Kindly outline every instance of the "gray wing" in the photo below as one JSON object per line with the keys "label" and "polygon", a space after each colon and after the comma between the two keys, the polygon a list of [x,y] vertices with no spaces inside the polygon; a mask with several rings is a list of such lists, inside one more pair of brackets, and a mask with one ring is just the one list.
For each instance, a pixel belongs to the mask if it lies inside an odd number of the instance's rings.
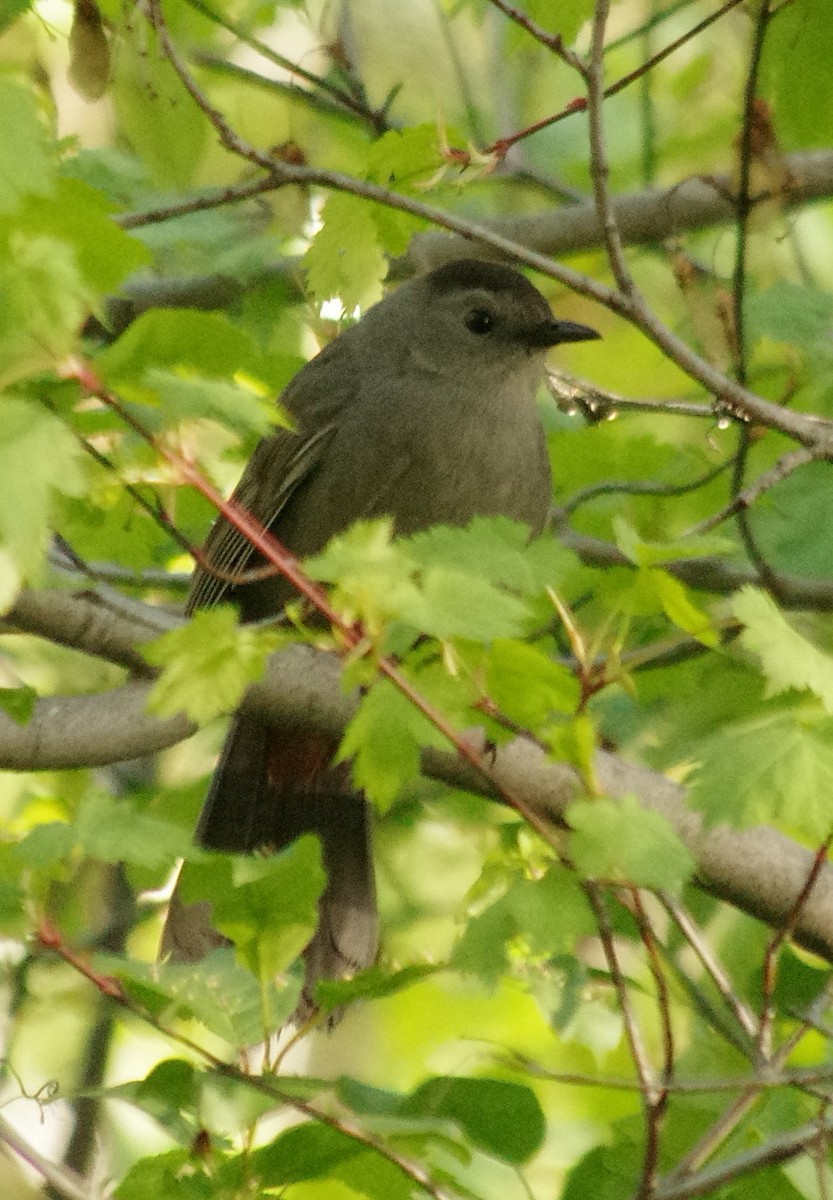
{"label": "gray wing", "polygon": [[[232,497],[235,502],[268,528],[277,520],[298,488],[322,460],[336,427],[339,415],[355,401],[355,372],[351,369],[353,354],[351,331],[347,331],[301,369],[282,393],[280,402],[296,423],[296,430],[280,429],[259,443]],[[220,578],[198,565],[193,574],[186,607],[187,613],[216,604],[235,589],[226,576],[240,574],[258,563],[259,555],[247,538],[220,516],[214,524],[202,548],[208,559],[226,578]]]}
{"label": "gray wing", "polygon": [[[276,520],[301,482],[318,463],[335,427],[329,424],[305,437],[284,431],[259,444],[231,498],[237,505],[253,515],[267,528]],[[198,566],[193,574],[186,607],[188,613],[220,602],[233,585],[228,577],[242,574],[257,561],[257,552],[249,540],[222,516],[215,521],[203,547],[203,553],[220,574]]]}

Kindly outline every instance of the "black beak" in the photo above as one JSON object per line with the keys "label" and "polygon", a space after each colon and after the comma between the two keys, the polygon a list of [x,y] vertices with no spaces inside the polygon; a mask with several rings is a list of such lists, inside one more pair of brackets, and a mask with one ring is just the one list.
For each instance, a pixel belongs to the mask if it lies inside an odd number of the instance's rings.
{"label": "black beak", "polygon": [[537,347],[548,347],[563,343],[576,342],[599,339],[601,335],[594,329],[571,321],[560,321],[554,319],[543,323],[528,332],[527,341],[530,346]]}

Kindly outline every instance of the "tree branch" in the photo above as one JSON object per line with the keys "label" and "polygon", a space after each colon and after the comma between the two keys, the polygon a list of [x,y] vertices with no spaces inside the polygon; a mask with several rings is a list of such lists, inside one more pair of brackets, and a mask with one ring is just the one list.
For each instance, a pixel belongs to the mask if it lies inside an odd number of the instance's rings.
{"label": "tree branch", "polygon": [[[699,815],[685,807],[683,790],[657,773],[602,752],[596,765],[601,788],[611,796],[637,795],[646,808],[662,813],[673,825],[697,861],[697,882],[703,889],[777,928],[785,923],[806,881],[814,855],[773,830],[764,828],[736,832],[723,825],[706,831]],[[149,681],[136,681],[101,695],[43,699],[29,724],[22,727],[0,712],[0,767],[19,771],[97,766],[156,752],[187,738],[195,729],[184,715],[164,720],[146,713]],[[562,823],[567,805],[581,792],[578,778],[572,767],[550,761],[540,749],[523,738],[495,750],[475,737],[471,751],[480,758],[478,769],[449,753],[426,749],[422,767],[427,776],[481,794],[509,792],[547,823]],[[264,680],[250,688],[241,707],[286,727],[300,724],[339,736],[355,709],[357,697],[342,692],[339,664],[334,656],[297,644],[272,655]],[[795,932],[796,941],[833,962],[833,867],[825,867],[801,912]]]}

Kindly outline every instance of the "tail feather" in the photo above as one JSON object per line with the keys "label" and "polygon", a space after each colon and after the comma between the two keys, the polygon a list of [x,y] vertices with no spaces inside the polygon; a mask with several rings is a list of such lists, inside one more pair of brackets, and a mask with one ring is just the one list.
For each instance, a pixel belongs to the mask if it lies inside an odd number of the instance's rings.
{"label": "tail feather", "polygon": [[[374,963],[379,943],[368,805],[362,794],[351,787],[347,765],[331,763],[337,745],[332,739],[304,731],[279,730],[249,716],[234,719],[198,825],[196,841],[207,848],[242,853],[279,850],[306,832],[319,836],[328,883],[319,903],[319,926],[305,951],[306,979],[295,1020],[305,1020],[314,1009],[312,990],[317,980],[343,977]],[[195,961],[224,940],[210,928],[210,904],[185,905],[174,893],[161,947],[177,961]]]}

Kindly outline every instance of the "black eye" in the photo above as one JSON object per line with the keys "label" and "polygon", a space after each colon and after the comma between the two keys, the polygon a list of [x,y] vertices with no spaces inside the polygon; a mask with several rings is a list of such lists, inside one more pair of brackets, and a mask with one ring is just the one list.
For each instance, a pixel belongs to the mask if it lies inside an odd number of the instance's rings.
{"label": "black eye", "polygon": [[466,314],[465,323],[468,329],[473,333],[477,335],[484,335],[489,333],[493,327],[494,323],[494,317],[490,312],[484,309],[473,309]]}

